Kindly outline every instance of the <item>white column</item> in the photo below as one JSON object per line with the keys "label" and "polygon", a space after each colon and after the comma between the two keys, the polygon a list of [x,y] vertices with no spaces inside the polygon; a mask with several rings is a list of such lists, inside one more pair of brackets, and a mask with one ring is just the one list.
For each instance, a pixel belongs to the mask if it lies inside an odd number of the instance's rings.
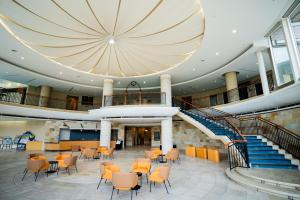
{"label": "white column", "polygon": [[268,82],[265,66],[264,59],[263,61],[263,56],[261,51],[257,51],[256,54],[258,62],[260,77],[263,90],[264,95],[266,95],[270,94],[270,92]]}
{"label": "white column", "polygon": [[162,150],[163,154],[165,154],[173,148],[173,130],[172,121],[172,117],[168,117],[167,119],[163,119],[161,122],[161,140]]}
{"label": "white column", "polygon": [[290,28],[289,19],[287,18],[282,18],[282,24],[287,46],[290,57],[291,66],[293,70],[294,80],[296,82],[298,82],[300,79],[300,61],[296,44],[295,40],[293,36],[293,32],[291,26]]}
{"label": "white column", "polygon": [[165,100],[166,106],[167,106],[171,107],[172,105],[172,101],[171,84],[171,76],[168,74],[163,74],[163,76],[162,74],[160,78],[161,84],[161,92],[164,93],[165,93]]}
{"label": "white column", "polygon": [[[103,84],[103,91],[102,106],[104,107],[105,105],[108,106],[112,105],[112,96],[110,99],[108,98],[106,99],[103,97],[107,96],[111,96],[113,95],[113,80],[111,79],[104,79]],[[105,101],[107,102],[104,102]]]}
{"label": "white column", "polygon": [[47,107],[48,105],[48,101],[50,96],[51,88],[52,87],[46,86],[41,86],[41,89],[39,99],[39,106]]}
{"label": "white column", "polygon": [[103,146],[110,147],[111,133],[111,121],[107,120],[101,120],[101,127],[100,142],[100,146]]}

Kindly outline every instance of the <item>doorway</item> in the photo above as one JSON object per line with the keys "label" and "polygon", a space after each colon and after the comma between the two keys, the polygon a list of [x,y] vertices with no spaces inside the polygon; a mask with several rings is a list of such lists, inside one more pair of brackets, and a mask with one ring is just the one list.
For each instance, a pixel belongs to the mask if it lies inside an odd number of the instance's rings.
{"label": "doorway", "polygon": [[147,146],[151,146],[151,127],[136,127],[126,126],[125,129],[125,145],[124,143],[125,148],[128,147],[136,147]]}

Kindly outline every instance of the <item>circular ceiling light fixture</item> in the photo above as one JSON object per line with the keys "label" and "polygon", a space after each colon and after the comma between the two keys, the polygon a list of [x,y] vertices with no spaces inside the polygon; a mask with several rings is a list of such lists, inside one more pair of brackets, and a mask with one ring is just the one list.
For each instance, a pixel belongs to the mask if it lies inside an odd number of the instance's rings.
{"label": "circular ceiling light fixture", "polygon": [[109,40],[109,44],[111,45],[115,44],[115,40],[112,36]]}
{"label": "circular ceiling light fixture", "polygon": [[[4,1],[0,6],[1,13],[0,20],[1,25],[13,36],[19,41],[44,57],[63,67],[70,68],[74,70],[104,77],[133,77],[151,75],[161,73],[180,65],[192,56],[195,51],[199,49],[204,35],[205,27],[204,13],[200,0],[193,0],[147,1],[135,0],[127,1],[113,0],[105,2],[97,1],[76,0],[76,7],[72,1],[45,0],[37,1],[33,4],[29,1]],[[10,12],[15,9],[19,12]]]}

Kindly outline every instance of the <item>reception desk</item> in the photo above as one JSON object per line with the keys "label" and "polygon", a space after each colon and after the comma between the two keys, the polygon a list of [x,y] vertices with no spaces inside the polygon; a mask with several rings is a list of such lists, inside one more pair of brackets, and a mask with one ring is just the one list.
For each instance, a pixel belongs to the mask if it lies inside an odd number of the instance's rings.
{"label": "reception desk", "polygon": [[61,141],[58,143],[45,143],[45,150],[54,151],[60,151],[58,150],[65,151],[70,151],[72,148],[72,146],[78,146],[88,148],[98,148],[100,143],[100,141]]}
{"label": "reception desk", "polygon": [[26,145],[26,151],[41,151],[42,149],[43,142],[41,141],[28,141]]}

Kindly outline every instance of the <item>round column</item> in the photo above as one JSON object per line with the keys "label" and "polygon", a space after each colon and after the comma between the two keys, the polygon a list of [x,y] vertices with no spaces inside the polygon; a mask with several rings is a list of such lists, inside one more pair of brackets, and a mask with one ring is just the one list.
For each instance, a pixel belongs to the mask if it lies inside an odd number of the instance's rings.
{"label": "round column", "polygon": [[257,51],[256,53],[258,62],[259,68],[260,77],[263,90],[264,95],[266,95],[270,94],[270,92],[268,82],[265,66],[262,53],[261,51]]}
{"label": "round column", "polygon": [[51,91],[51,87],[47,86],[41,86],[41,89],[39,99],[39,106],[46,107],[48,106],[48,103]]}
{"label": "round column", "polygon": [[[165,101],[165,105],[171,107],[172,105],[172,101],[171,84],[171,76],[168,74],[163,74],[163,76],[162,74],[160,78],[161,84],[161,93],[164,93],[165,94]],[[162,104],[164,101],[164,99],[162,98]],[[163,97],[164,97],[163,95],[162,97]]]}
{"label": "round column", "polygon": [[168,118],[161,121],[161,138],[162,150],[163,154],[165,154],[173,148],[173,130],[172,121],[172,117],[168,117]]}
{"label": "round column", "polygon": [[224,74],[225,78],[226,86],[228,97],[228,101],[231,102],[238,101],[239,99],[238,85],[237,78],[237,72],[233,71],[235,72],[228,72]]}
{"label": "round column", "polygon": [[111,133],[111,121],[107,120],[101,120],[101,127],[100,142],[100,146],[105,146],[109,148],[110,147]]}
{"label": "round column", "polygon": [[112,104],[113,87],[113,80],[111,79],[104,79],[103,84],[103,93],[102,104],[103,108],[105,106],[111,106]]}

